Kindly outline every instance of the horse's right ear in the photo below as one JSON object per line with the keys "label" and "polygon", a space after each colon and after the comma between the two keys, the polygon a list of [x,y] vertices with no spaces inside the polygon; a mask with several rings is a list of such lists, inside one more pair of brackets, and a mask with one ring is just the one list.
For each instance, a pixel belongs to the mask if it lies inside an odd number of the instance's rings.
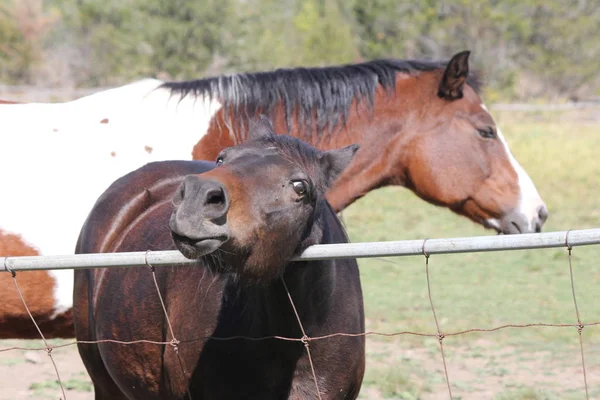
{"label": "horse's right ear", "polygon": [[275,135],[275,133],[272,125],[270,119],[265,116],[261,114],[255,121],[250,121],[249,125],[249,129],[248,138],[251,139],[257,139],[262,137]]}
{"label": "horse's right ear", "polygon": [[470,51],[464,51],[454,55],[447,65],[438,88],[438,96],[447,100],[456,100],[463,97],[463,87],[469,73],[469,64],[468,62]]}
{"label": "horse's right ear", "polygon": [[343,148],[322,152],[319,157],[321,168],[326,181],[325,182],[326,187],[330,188],[338,177],[351,162],[355,154],[359,149],[359,144],[353,144]]}

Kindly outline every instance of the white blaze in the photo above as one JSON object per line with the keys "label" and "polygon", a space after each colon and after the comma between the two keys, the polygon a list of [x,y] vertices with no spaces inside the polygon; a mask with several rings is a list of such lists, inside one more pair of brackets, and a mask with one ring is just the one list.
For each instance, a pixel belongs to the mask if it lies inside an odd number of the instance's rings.
{"label": "white blaze", "polygon": [[[510,162],[518,177],[519,195],[519,201],[514,212],[521,214],[526,218],[529,224],[527,228],[531,232],[535,231],[534,225],[539,218],[539,211],[541,207],[545,207],[545,204],[541,198],[532,180],[520,164],[515,158],[510,149],[499,127],[496,127],[497,134],[507,153]],[[492,227],[500,229],[500,221],[493,219],[487,221]],[[480,104],[482,108],[487,111],[487,109],[484,104]]]}
{"label": "white blaze", "polygon": [[515,158],[509,148],[508,145],[499,128],[497,126],[497,133],[507,152],[510,161],[517,174],[520,193],[519,198],[519,202],[515,211],[516,212],[524,215],[529,223],[528,229],[533,232],[535,229],[534,223],[539,219],[539,211],[541,207],[546,207],[532,180],[520,164]]}

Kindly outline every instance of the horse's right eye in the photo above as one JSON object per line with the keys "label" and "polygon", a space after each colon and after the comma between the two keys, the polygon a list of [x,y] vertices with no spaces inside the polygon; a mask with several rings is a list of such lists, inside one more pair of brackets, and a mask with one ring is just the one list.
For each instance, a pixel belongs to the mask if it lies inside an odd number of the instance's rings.
{"label": "horse's right eye", "polygon": [[292,186],[297,195],[302,197],[306,195],[307,193],[307,187],[305,182],[301,180],[295,180],[297,181],[292,181]]}
{"label": "horse's right eye", "polygon": [[478,129],[478,132],[481,137],[488,139],[492,139],[496,137],[496,133],[494,129],[490,127],[488,128],[482,129]]}
{"label": "horse's right eye", "polygon": [[222,165],[223,161],[224,161],[222,156],[218,156],[215,163],[217,167],[221,165]]}

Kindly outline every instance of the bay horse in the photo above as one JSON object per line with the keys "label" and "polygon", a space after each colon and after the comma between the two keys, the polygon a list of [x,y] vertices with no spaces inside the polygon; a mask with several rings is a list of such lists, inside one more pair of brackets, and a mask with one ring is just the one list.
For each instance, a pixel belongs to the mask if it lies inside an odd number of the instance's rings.
{"label": "bay horse", "polygon": [[[187,258],[198,260],[195,266],[169,266],[156,269],[158,284],[179,345],[180,363],[170,345],[79,344],[79,351],[94,385],[96,399],[314,399],[318,397],[308,357],[302,342],[273,339],[257,340],[237,339],[222,341],[207,338],[286,336],[300,339],[303,335],[286,291],[288,287],[306,334],[312,336],[341,332],[356,334],[364,332],[364,312],[358,267],[355,259],[295,263],[291,259],[312,244],[347,243],[347,237],[334,211],[326,203],[325,192],[356,153],[357,145],[323,152],[295,138],[274,133],[268,120],[261,118],[249,131],[249,141],[221,152],[215,163],[196,161],[168,161],[149,164],[116,181],[98,200],[82,229],[76,253],[139,251],[151,249],[179,249]],[[170,340],[169,330],[149,269],[120,269],[76,270],[73,314],[77,340]],[[310,342],[310,350],[322,399],[353,399],[358,396],[365,367],[365,336],[343,337]]]}
{"label": "bay horse", "polygon": [[335,211],[340,211],[373,189],[388,185],[400,185],[408,188],[421,198],[433,204],[445,207],[484,226],[505,234],[539,232],[548,216],[547,208],[530,178],[511,153],[506,141],[478,94],[477,75],[469,72],[469,51],[456,53],[448,63],[416,61],[379,60],[339,67],[289,69],[192,81],[165,83],[163,87],[171,89],[173,95],[217,98],[222,106],[212,119],[207,132],[194,148],[193,159],[213,159],[222,149],[245,141],[247,119],[262,112],[274,121],[276,130],[304,139],[321,149],[330,149],[358,142],[362,148],[326,196]]}
{"label": "bay horse", "polygon": [[[43,255],[70,254],[82,224],[98,196],[117,178],[149,162],[173,159],[213,159],[221,149],[243,142],[247,134],[247,121],[259,113],[267,114],[275,123],[276,130],[302,139],[321,149],[340,147],[355,142],[361,145],[358,154],[327,195],[335,211],[341,210],[371,190],[384,185],[404,185],[426,201],[448,208],[484,226],[506,234],[540,231],[549,213],[530,178],[511,153],[503,136],[479,96],[476,76],[469,68],[469,52],[460,52],[448,62],[429,62],[413,60],[381,60],[336,67],[290,69],[216,77],[192,81],[170,82],[148,79],[97,93],[67,103],[0,104],[0,166],[3,187],[11,194],[0,196],[0,228],[19,235]],[[73,276],[71,271],[54,271],[51,276],[56,288],[52,299],[57,311],[70,310],[72,303]],[[45,196],[40,204],[40,193],[61,193],[61,196]],[[10,335],[10,325],[2,325],[0,330]]]}

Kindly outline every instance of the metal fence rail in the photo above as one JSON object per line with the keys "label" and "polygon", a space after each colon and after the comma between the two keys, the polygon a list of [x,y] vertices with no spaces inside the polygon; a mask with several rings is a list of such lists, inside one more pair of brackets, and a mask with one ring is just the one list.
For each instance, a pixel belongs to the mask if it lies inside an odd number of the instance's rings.
{"label": "metal fence rail", "polygon": [[[588,229],[530,234],[469,237],[396,241],[319,245],[311,246],[295,259],[301,261],[347,258],[361,258],[474,252],[566,247],[600,244],[600,229]],[[178,264],[192,264],[196,261],[187,259],[179,251],[158,251],[50,256],[0,257],[0,272],[35,270],[103,268],[118,267],[140,267],[150,265],[156,266]]]}

